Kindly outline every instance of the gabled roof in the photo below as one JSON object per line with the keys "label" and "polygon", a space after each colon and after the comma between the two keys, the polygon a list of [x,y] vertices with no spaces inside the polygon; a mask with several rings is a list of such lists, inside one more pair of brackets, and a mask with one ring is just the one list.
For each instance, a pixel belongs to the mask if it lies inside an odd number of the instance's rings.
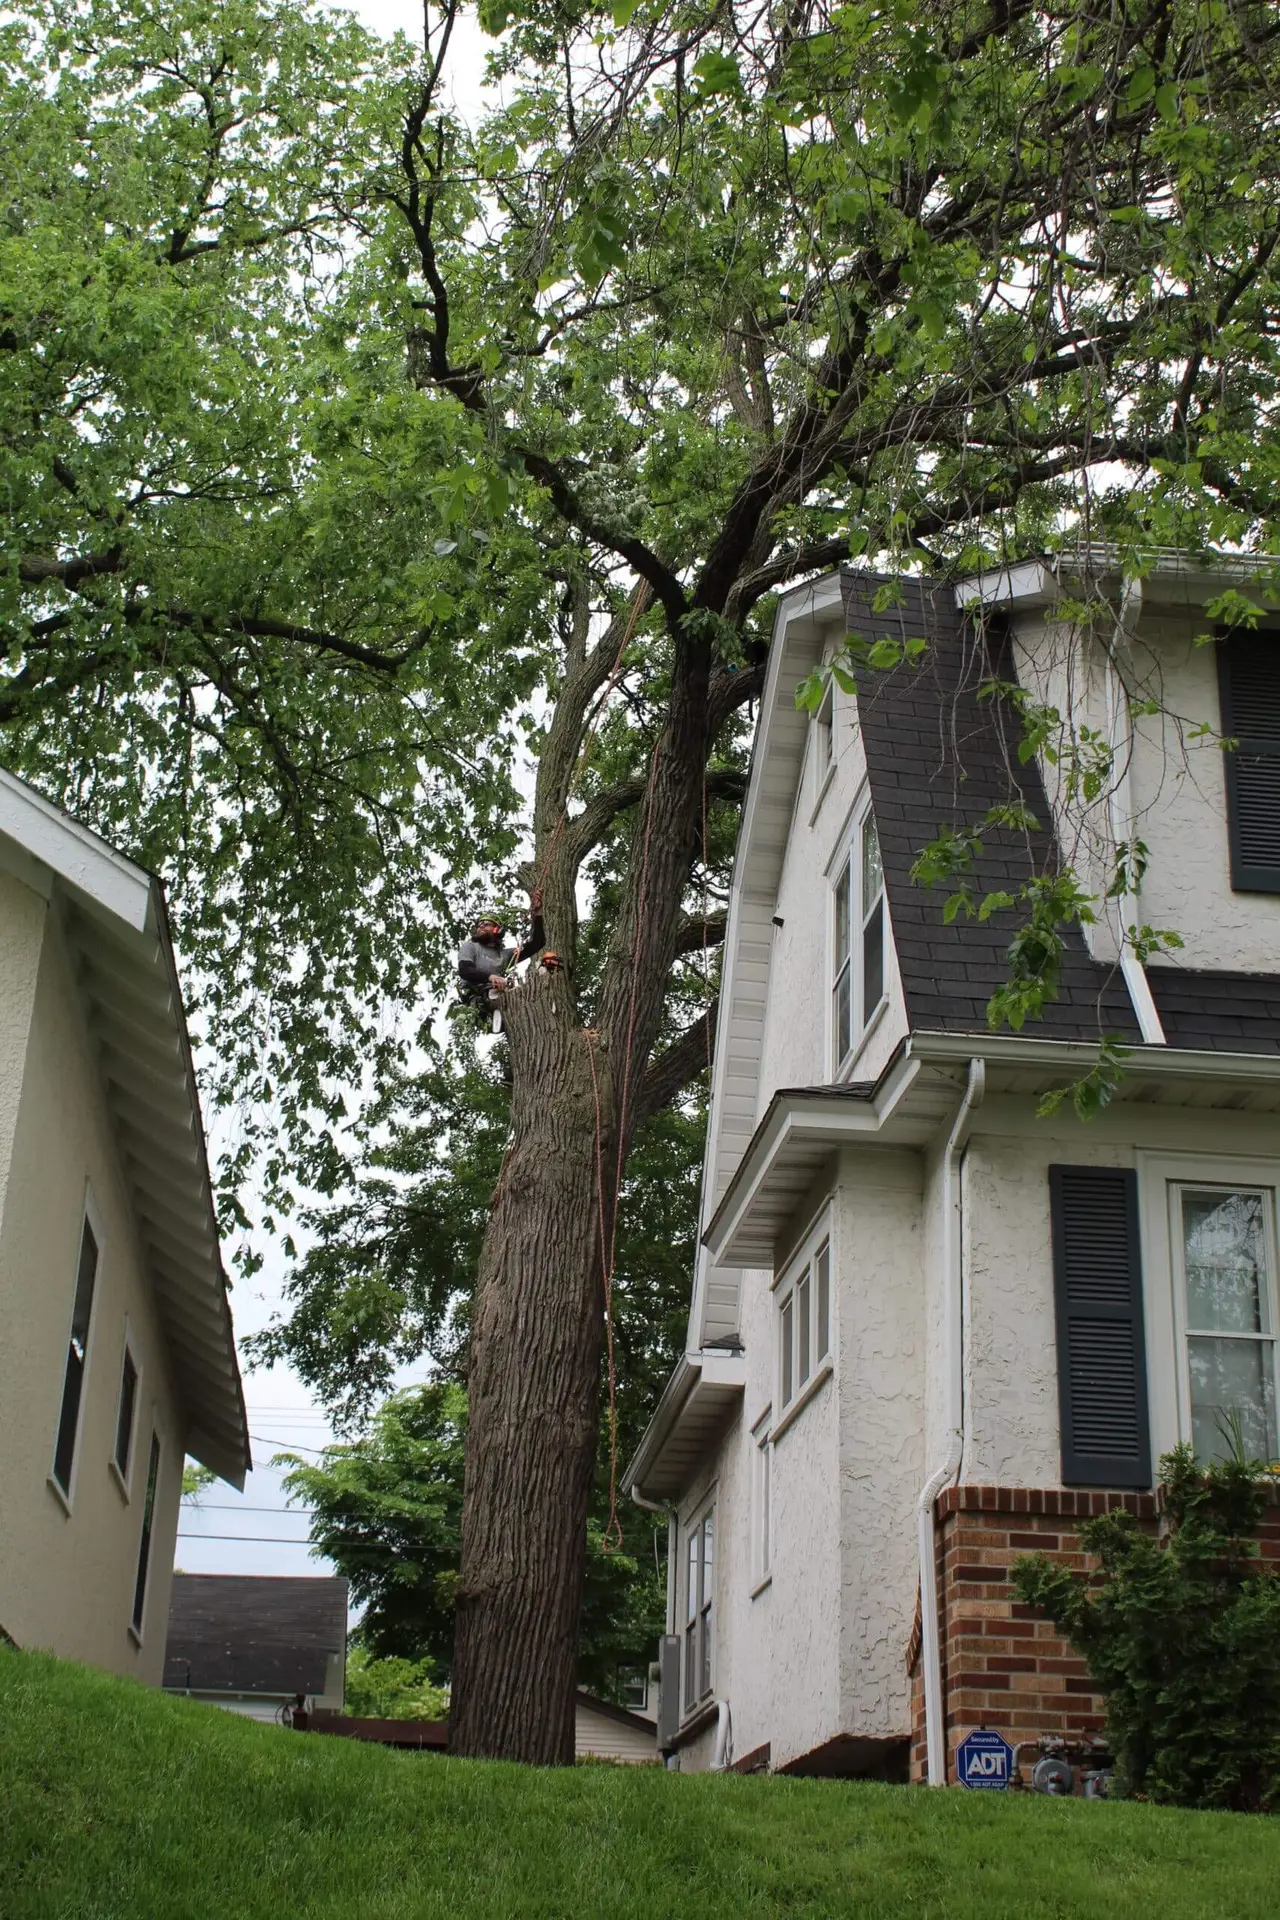
{"label": "gabled roof", "polygon": [[175,1382],[189,1425],[187,1448],[192,1455],[238,1488],[251,1464],[247,1423],[215,1216],[198,1093],[161,883],[8,772],[0,768],[0,862],[47,899],[60,917],[83,1000],[141,1244],[171,1356]]}
{"label": "gabled roof", "polygon": [[163,1678],[164,1687],[194,1691],[281,1695],[325,1693],[329,1660],[346,1655],[348,1581],[338,1576],[231,1576],[174,1574]]}

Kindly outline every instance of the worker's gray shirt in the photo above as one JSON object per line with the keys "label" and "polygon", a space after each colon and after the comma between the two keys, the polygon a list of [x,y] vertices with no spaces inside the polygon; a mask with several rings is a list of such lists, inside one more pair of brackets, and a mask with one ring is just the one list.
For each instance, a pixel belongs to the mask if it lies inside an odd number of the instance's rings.
{"label": "worker's gray shirt", "polygon": [[466,965],[473,967],[477,972],[487,977],[504,972],[514,957],[514,948],[492,947],[473,939],[467,939],[461,943],[458,953],[458,963],[460,971]]}

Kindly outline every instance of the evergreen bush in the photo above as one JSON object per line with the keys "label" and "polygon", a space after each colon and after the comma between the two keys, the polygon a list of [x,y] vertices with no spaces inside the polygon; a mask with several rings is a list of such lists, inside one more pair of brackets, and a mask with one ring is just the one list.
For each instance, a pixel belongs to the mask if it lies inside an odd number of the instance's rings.
{"label": "evergreen bush", "polygon": [[1084,1659],[1107,1702],[1107,1731],[1122,1790],[1178,1806],[1280,1812],[1280,1573],[1262,1565],[1257,1537],[1266,1504],[1266,1472],[1240,1455],[1202,1467],[1190,1446],[1181,1446],[1160,1460],[1161,1527],[1157,1538],[1142,1529],[1132,1514],[1118,1510],[1080,1523],[1080,1542],[1101,1564],[1096,1574],[1079,1574],[1054,1563],[1044,1553],[1022,1556],[1010,1569],[1016,1598],[1050,1618]]}

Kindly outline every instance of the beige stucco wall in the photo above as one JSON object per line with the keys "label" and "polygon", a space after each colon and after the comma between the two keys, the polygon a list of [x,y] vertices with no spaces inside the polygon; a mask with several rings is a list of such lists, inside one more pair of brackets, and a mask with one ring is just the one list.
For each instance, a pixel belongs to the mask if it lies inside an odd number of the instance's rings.
{"label": "beige stucco wall", "polygon": [[[0,1143],[10,1113],[13,1135],[0,1226],[0,1623],[19,1642],[158,1683],[161,1676],[183,1457],[183,1434],[170,1383],[166,1349],[145,1275],[96,1065],[57,916],[33,890],[5,877],[0,884]],[[86,1194],[96,1215],[100,1258],[88,1347],[69,1514],[49,1482],[59,1413]],[[147,1466],[153,1427],[161,1439],[161,1460],[141,1647],[129,1633]],[[126,1321],[140,1375],[128,1495],[111,1469]],[[25,1054],[17,1043],[21,986],[39,956]]]}

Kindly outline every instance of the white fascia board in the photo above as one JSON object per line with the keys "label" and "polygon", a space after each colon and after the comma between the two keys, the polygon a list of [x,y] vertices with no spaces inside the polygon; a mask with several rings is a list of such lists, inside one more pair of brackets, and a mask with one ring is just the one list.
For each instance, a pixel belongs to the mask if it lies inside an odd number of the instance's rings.
{"label": "white fascia board", "polygon": [[116,851],[99,836],[73,820],[8,771],[0,768],[0,833],[31,858],[49,870],[87,909],[108,915],[138,933],[154,932],[151,876]]}
{"label": "white fascia board", "polygon": [[[1061,554],[982,572],[956,584],[955,596],[958,607],[1017,607],[1029,612],[1052,604],[1059,594],[1091,579],[1096,585],[1108,581],[1118,593],[1122,585],[1123,565],[1119,553],[1103,544],[1064,550]],[[1186,556],[1172,550],[1154,555],[1142,576],[1143,596],[1151,603],[1196,607],[1231,585],[1245,587],[1258,576],[1273,576],[1278,562],[1271,556],[1244,554]]]}
{"label": "white fascia board", "polygon": [[[1042,1070],[1047,1083],[1065,1073],[1084,1071],[1097,1060],[1097,1044],[1090,1041],[1068,1041],[1032,1038],[1021,1035],[976,1035],[917,1032],[906,1041],[906,1055],[924,1064],[955,1065],[980,1055],[992,1066]],[[1130,1045],[1115,1098],[1123,1102],[1127,1087],[1149,1080],[1248,1083],[1280,1086],[1280,1054],[1275,1055],[1159,1046]]]}
{"label": "white fascia board", "polygon": [[642,1488],[645,1477],[651,1470],[695,1385],[702,1366],[702,1354],[685,1352],[677,1362],[636,1451],[624,1471],[621,1482],[622,1491],[628,1495],[634,1487]]}
{"label": "white fascia board", "polygon": [[904,1053],[893,1063],[872,1097],[857,1098],[850,1090],[781,1090],[736,1171],[702,1239],[711,1263],[731,1267],[754,1263],[728,1252],[782,1153],[792,1143],[805,1142],[827,1152],[881,1134],[920,1074],[921,1062]]}

